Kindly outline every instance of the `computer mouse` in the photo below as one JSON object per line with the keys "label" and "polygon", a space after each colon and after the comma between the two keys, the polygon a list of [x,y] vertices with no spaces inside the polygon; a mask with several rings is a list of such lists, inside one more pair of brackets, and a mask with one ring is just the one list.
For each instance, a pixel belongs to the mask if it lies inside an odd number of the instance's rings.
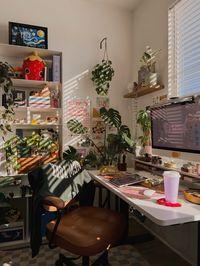
{"label": "computer mouse", "polygon": [[151,189],[148,189],[144,190],[143,194],[146,196],[151,197],[155,192],[156,191]]}

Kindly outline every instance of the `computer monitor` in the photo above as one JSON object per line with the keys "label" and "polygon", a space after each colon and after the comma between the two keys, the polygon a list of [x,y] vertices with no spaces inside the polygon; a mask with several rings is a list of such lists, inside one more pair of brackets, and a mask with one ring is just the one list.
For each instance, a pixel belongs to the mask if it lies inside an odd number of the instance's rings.
{"label": "computer monitor", "polygon": [[195,153],[200,153],[200,104],[193,102],[180,102],[176,103],[167,104],[163,106],[155,107],[151,108],[151,116],[152,128],[151,132],[152,136],[152,146],[153,148],[179,151]]}

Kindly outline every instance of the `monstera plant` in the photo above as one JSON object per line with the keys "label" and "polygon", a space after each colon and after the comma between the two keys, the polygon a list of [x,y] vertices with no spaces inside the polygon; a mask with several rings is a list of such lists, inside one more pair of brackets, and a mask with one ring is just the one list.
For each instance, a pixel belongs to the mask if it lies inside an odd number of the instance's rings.
{"label": "monstera plant", "polygon": [[[94,148],[85,158],[85,162],[86,164],[99,166],[104,165],[111,165],[116,162],[118,157],[121,153],[125,151],[133,153],[135,148],[135,144],[131,137],[130,131],[127,126],[122,124],[121,117],[118,111],[112,108],[107,109],[103,106],[100,110],[100,115],[106,126],[104,141],[104,146],[100,148],[93,142],[92,138],[88,132],[88,129],[83,126],[78,120],[74,119],[68,121],[67,126],[70,131],[75,134],[82,134],[82,145],[88,144]],[[116,133],[109,133],[109,127],[115,128]]]}

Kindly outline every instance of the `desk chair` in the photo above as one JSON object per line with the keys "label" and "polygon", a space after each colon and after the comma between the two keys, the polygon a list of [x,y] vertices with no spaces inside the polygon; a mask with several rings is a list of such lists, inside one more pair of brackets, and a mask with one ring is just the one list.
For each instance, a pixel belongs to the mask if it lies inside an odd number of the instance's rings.
{"label": "desk chair", "polygon": [[[47,224],[46,230],[46,234],[49,241],[49,247],[52,248],[57,246],[79,256],[82,256],[82,266],[89,266],[89,256],[99,254],[97,253],[102,253],[96,261],[92,264],[93,266],[102,265],[108,265],[108,249],[119,241],[123,235],[126,225],[124,217],[120,214],[111,210],[102,208],[87,206],[81,206],[71,210],[70,209],[71,202],[67,204],[59,198],[53,196],[49,196],[43,199],[43,207],[49,211],[58,211],[58,218]],[[68,258],[61,254],[60,253],[59,258],[56,262],[55,266],[67,265],[69,266],[76,265],[72,260],[76,258]]]}

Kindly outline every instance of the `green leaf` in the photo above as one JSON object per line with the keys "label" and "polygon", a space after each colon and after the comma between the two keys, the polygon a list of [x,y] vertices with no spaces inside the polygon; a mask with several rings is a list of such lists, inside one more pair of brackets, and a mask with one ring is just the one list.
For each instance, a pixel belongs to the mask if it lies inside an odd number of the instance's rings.
{"label": "green leaf", "polygon": [[80,159],[80,154],[78,154],[76,149],[74,147],[70,146],[68,146],[68,149],[63,152],[63,156],[64,160],[69,161],[77,160],[78,162]]}
{"label": "green leaf", "polygon": [[124,125],[122,125],[119,130],[119,131],[122,135],[124,133],[130,138],[131,137],[130,128],[129,130],[128,126]]}
{"label": "green leaf", "polygon": [[132,139],[128,137],[126,133],[122,133],[122,137],[125,142],[131,147],[134,147],[135,143]]}
{"label": "green leaf", "polygon": [[104,122],[110,126],[117,128],[119,128],[121,125],[121,116],[117,110],[111,108],[107,110],[105,107],[101,107],[103,108],[100,108],[100,115],[104,121]]}
{"label": "green leaf", "polygon": [[70,131],[75,134],[84,134],[88,132],[88,129],[82,125],[82,123],[75,119],[72,119],[67,122],[67,126]]}

